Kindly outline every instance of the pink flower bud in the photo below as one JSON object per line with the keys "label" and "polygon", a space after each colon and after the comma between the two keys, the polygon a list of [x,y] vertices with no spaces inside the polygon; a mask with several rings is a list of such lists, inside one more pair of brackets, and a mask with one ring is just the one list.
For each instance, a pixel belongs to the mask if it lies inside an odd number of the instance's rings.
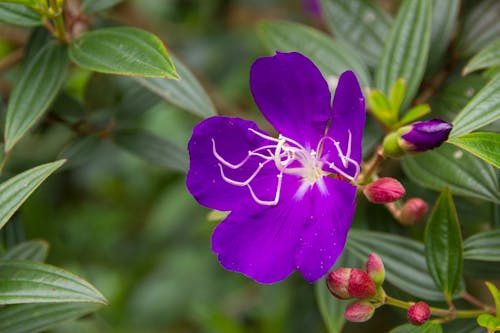
{"label": "pink flower bud", "polygon": [[426,215],[428,210],[428,206],[426,202],[419,198],[411,198],[406,201],[401,208],[398,219],[401,224],[406,225],[414,225],[420,222]]}
{"label": "pink flower bud", "polygon": [[388,177],[384,177],[377,180],[365,186],[363,192],[369,201],[375,203],[387,203],[396,201],[400,199],[404,196],[406,192],[404,188],[400,182],[393,178]]}
{"label": "pink flower bud", "polygon": [[383,282],[385,278],[385,272],[384,265],[381,259],[377,254],[373,253],[369,254],[368,259],[366,265],[366,271],[372,280],[376,285],[381,285]]}
{"label": "pink flower bud", "polygon": [[344,311],[344,316],[348,321],[355,322],[364,322],[368,320],[373,316],[375,309],[374,305],[367,301],[360,301],[349,304]]}
{"label": "pink flower bud", "polygon": [[376,296],[376,286],[368,274],[360,269],[352,268],[338,268],[329,273],[327,280],[327,287],[334,296],[340,299],[359,298],[370,298]]}
{"label": "pink flower bud", "polygon": [[430,315],[430,309],[428,305],[424,302],[420,301],[420,302],[416,303],[409,308],[407,313],[407,317],[410,322],[411,323],[418,326],[423,324],[424,323],[429,319]]}

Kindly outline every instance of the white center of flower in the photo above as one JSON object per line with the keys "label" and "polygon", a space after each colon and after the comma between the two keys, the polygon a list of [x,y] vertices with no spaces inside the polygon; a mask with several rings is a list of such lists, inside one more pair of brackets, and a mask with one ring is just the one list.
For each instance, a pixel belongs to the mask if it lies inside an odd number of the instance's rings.
{"label": "white center of flower", "polygon": [[[212,151],[214,156],[219,162],[219,167],[221,176],[224,181],[235,186],[244,186],[248,188],[252,197],[256,203],[263,205],[270,206],[276,205],[279,201],[282,183],[283,174],[295,175],[300,178],[301,184],[295,196],[300,199],[309,188],[316,185],[322,193],[328,192],[322,177],[334,174],[338,174],[352,181],[356,179],[360,171],[360,167],[358,163],[350,157],[351,153],[351,132],[348,130],[348,142],[345,154],[340,146],[339,142],[328,136],[322,137],[318,143],[316,150],[307,149],[293,139],[280,135],[277,139],[264,134],[253,129],[249,128],[248,130],[271,143],[267,144],[248,152],[247,156],[240,162],[236,164],[232,164],[218,154],[215,141],[212,137]],[[274,200],[262,200],[255,193],[251,185],[251,183],[268,163],[274,163],[277,171],[277,184]],[[253,157],[260,160],[254,172],[244,181],[240,181],[234,180],[226,176],[224,172],[224,167],[235,170],[241,168]],[[334,145],[343,167],[346,169],[350,164],[353,165],[355,170],[352,176],[322,155],[324,143],[330,140]]]}

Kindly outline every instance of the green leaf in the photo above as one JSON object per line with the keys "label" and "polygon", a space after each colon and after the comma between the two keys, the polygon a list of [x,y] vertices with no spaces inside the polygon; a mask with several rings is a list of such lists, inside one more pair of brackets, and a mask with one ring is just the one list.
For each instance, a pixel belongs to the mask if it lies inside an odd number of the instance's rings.
{"label": "green leaf", "polygon": [[441,333],[443,332],[442,328],[440,324],[429,321],[420,326],[416,326],[411,324],[405,324],[397,327],[391,330],[389,333]]}
{"label": "green leaf", "polygon": [[480,326],[485,328],[490,332],[495,332],[500,329],[500,319],[490,314],[482,314],[477,318],[477,322]]}
{"label": "green leaf", "polygon": [[0,308],[0,332],[11,333],[34,333],[44,331],[66,321],[73,320],[88,314],[97,310],[101,306],[96,304],[82,303],[36,303],[34,304],[27,304],[11,305]]}
{"label": "green leaf", "polygon": [[435,204],[426,226],[425,233],[425,253],[427,265],[430,273],[436,284],[444,293],[446,299],[450,300],[460,283],[462,277],[463,259],[463,248],[462,237],[454,203],[450,191],[447,187],[440,195]]}
{"label": "green leaf", "polygon": [[171,169],[179,171],[186,172],[188,167],[188,159],[187,150],[165,139],[143,130],[138,129],[136,130],[124,130],[116,132],[113,137],[114,142],[119,146],[132,153],[152,163]]}
{"label": "green leaf", "polygon": [[401,236],[385,233],[371,231],[351,230],[348,237],[347,249],[362,260],[366,260],[369,253],[375,252],[380,256],[384,263],[387,281],[404,291],[425,300],[443,300],[443,296],[440,290],[436,288],[434,282],[430,276],[426,265],[424,253],[424,244]]}
{"label": "green leaf", "polygon": [[78,137],[64,147],[64,149],[59,153],[58,158],[67,160],[67,162],[63,168],[65,170],[74,168],[82,165],[90,161],[94,156],[95,158],[95,153],[99,148],[101,144],[101,139],[95,136],[89,136],[85,137]]}
{"label": "green leaf", "polygon": [[387,126],[390,127],[397,122],[397,109],[393,109],[391,103],[387,98],[384,93],[379,90],[375,89],[370,89],[367,94],[367,103],[372,112],[376,119],[380,121]]}
{"label": "green leaf", "polygon": [[499,119],[500,119],[500,75],[495,77],[474,96],[458,114],[453,121],[453,128],[450,134],[450,138],[461,136],[484,126]]}
{"label": "green leaf", "polygon": [[485,283],[491,294],[493,298],[495,303],[496,313],[496,318],[499,319],[500,319],[500,292],[496,286],[492,283],[487,281]]}
{"label": "green leaf", "polygon": [[312,60],[319,68],[327,80],[332,76],[338,77],[341,73],[348,69],[354,70],[360,82],[361,86],[366,87],[370,86],[370,77],[367,69],[363,62],[358,58],[357,54],[325,34],[317,30],[301,24],[284,21],[268,21],[259,24],[259,34],[270,52],[274,52],[278,50],[285,52],[297,51],[300,52]]}
{"label": "green leaf", "polygon": [[81,278],[60,268],[45,264],[27,261],[8,261],[0,260],[0,304],[42,303],[82,302],[91,303],[106,304],[106,300],[98,290],[90,284]]}
{"label": "green leaf", "polygon": [[9,24],[22,26],[29,27],[33,27],[41,25],[43,18],[41,14],[30,8],[24,5],[4,3],[0,3],[0,22]]}
{"label": "green leaf", "polygon": [[46,258],[48,253],[49,245],[46,241],[40,240],[33,240],[31,241],[26,241],[18,244],[9,250],[4,254],[0,256],[0,260],[28,260],[32,261],[43,262]]}
{"label": "green leaf", "polygon": [[1,2],[11,3],[15,4],[19,4],[27,6],[34,6],[38,4],[38,0],[1,0]]}
{"label": "green leaf", "polygon": [[105,10],[110,8],[114,6],[123,1],[124,0],[84,0],[84,1],[81,6],[82,10],[86,13],[90,14]]}
{"label": "green leaf", "polygon": [[474,132],[450,139],[449,142],[473,154],[491,164],[497,168],[500,168],[500,134],[491,132]]}
{"label": "green leaf", "polygon": [[376,70],[376,86],[384,92],[388,94],[392,86],[398,78],[403,78],[406,83],[406,93],[402,105],[402,109],[406,108],[415,95],[423,77],[429,52],[432,11],[431,13],[432,3],[430,0],[408,0],[403,2],[387,40],[386,46],[382,55],[381,63]]}
{"label": "green leaf", "polygon": [[162,78],[135,78],[139,83],[168,102],[195,115],[205,118],[216,115],[216,111],[210,99],[198,81],[185,65],[179,61],[176,57],[172,56],[172,58],[181,80],[170,80]]}
{"label": "green leaf", "polygon": [[463,75],[466,75],[474,71],[487,68],[496,66],[500,66],[500,38],[498,38],[489,44],[477,54],[472,58],[469,61],[462,71]]}
{"label": "green leaf", "polygon": [[151,77],[163,77],[179,79],[173,63],[160,39],[154,35],[146,31],[140,29],[128,27],[113,27],[95,30],[83,34],[70,43],[69,52],[69,57],[74,63],[83,68],[93,71],[112,74],[116,74]]}
{"label": "green leaf", "polygon": [[389,29],[392,23],[392,17],[370,0],[321,0],[322,10],[325,16],[327,24],[338,39],[353,47],[366,63],[372,67],[376,66],[379,62]]}
{"label": "green leaf", "polygon": [[500,261],[500,229],[496,229],[476,234],[466,239],[464,243],[464,258],[468,259],[486,261]]}
{"label": "green leaf", "polygon": [[449,187],[453,194],[473,197],[483,199],[497,203],[500,203],[500,191],[496,174],[493,168],[489,165],[466,152],[449,144],[445,144],[437,149],[428,151],[411,157],[406,157],[402,162],[403,169],[407,176],[421,186],[439,191],[445,187]]}
{"label": "green leaf", "polygon": [[464,263],[464,274],[473,277],[481,279],[500,279],[500,265],[494,264],[490,261],[475,260],[471,260],[467,259]]}
{"label": "green leaf", "polygon": [[67,66],[68,63],[65,45],[53,42],[48,44],[38,52],[36,56],[28,62],[22,72],[19,80],[16,84],[12,92],[7,109],[5,129],[5,152],[10,151],[13,147],[26,133],[44,113],[54,100],[62,85],[66,76]]}
{"label": "green leaf", "polygon": [[404,125],[415,121],[419,119],[430,112],[431,110],[429,105],[427,104],[421,104],[413,107],[409,110],[404,115],[401,119],[398,124],[398,126]]}
{"label": "green leaf", "polygon": [[397,111],[399,114],[400,107],[405,95],[406,89],[406,83],[404,79],[400,78],[396,80],[396,81],[391,88],[389,97],[391,106],[393,110]]}
{"label": "green leaf", "polygon": [[41,165],[28,170],[20,174],[15,176],[0,184],[0,230],[14,213],[31,194],[44,180],[64,163],[64,159],[58,161]]}

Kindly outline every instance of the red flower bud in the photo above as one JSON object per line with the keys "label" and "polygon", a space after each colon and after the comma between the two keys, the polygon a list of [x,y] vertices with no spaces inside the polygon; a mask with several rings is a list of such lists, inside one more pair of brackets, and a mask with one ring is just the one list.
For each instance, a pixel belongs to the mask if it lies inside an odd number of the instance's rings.
{"label": "red flower bud", "polygon": [[418,326],[423,324],[424,323],[429,319],[430,315],[430,309],[428,305],[424,302],[420,301],[420,302],[416,303],[409,308],[407,313],[407,317],[410,322],[411,323]]}
{"label": "red flower bud", "polygon": [[401,208],[398,219],[401,224],[406,225],[414,225],[420,222],[424,218],[428,211],[428,206],[426,202],[419,198],[411,198],[406,201]]}
{"label": "red flower bud", "polygon": [[370,298],[376,296],[376,286],[368,274],[360,269],[352,268],[338,268],[329,273],[327,280],[327,287],[334,296],[340,299],[359,298]]}
{"label": "red flower bud", "polygon": [[370,319],[373,315],[375,310],[375,306],[369,302],[365,301],[360,301],[349,304],[344,311],[344,316],[348,321],[355,322],[364,322]]}
{"label": "red flower bud", "polygon": [[373,253],[369,254],[368,259],[366,265],[366,271],[372,280],[376,285],[381,285],[383,282],[385,278],[385,271],[383,263],[381,259],[377,254]]}
{"label": "red flower bud", "polygon": [[396,201],[402,198],[406,193],[404,188],[400,182],[393,178],[388,177],[384,177],[377,180],[365,186],[363,192],[369,201],[375,203],[387,203]]}

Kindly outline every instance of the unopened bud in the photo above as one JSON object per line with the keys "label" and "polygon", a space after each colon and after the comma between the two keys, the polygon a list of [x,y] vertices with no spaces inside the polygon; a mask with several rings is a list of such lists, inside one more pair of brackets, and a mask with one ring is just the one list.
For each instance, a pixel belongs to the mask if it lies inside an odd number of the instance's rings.
{"label": "unopened bud", "polygon": [[426,322],[429,318],[431,313],[430,310],[429,306],[424,302],[420,301],[420,302],[416,303],[409,308],[407,313],[407,317],[411,324],[419,326]]}
{"label": "unopened bud", "polygon": [[374,253],[370,253],[368,257],[368,259],[366,263],[366,271],[372,280],[376,285],[381,285],[383,282],[385,278],[385,272],[384,265],[381,259],[378,255]]}
{"label": "unopened bud", "polygon": [[432,120],[416,122],[408,126],[406,126],[398,130],[398,133],[401,133],[400,145],[403,150],[410,152],[419,152],[429,150],[437,147],[447,140],[452,128],[452,124],[448,122],[438,119],[430,119]]}
{"label": "unopened bud", "polygon": [[370,298],[375,296],[377,292],[375,284],[367,273],[359,269],[353,268],[338,268],[329,273],[327,279],[327,287],[334,296],[340,299],[359,298]]}
{"label": "unopened bud", "polygon": [[398,221],[403,225],[411,226],[417,224],[424,218],[428,211],[428,206],[426,202],[420,198],[411,198],[406,201],[401,208],[399,212]]}
{"label": "unopened bud", "polygon": [[401,183],[397,180],[393,178],[389,177],[383,177],[385,178],[380,178],[373,182],[365,186],[363,192],[366,197],[370,202],[377,203],[387,203],[396,201],[402,198],[406,193],[405,189]]}
{"label": "unopened bud", "polygon": [[358,301],[353,303],[352,303],[347,306],[344,312],[344,316],[348,321],[355,322],[364,322],[368,320],[373,316],[375,309],[374,305],[367,301]]}

